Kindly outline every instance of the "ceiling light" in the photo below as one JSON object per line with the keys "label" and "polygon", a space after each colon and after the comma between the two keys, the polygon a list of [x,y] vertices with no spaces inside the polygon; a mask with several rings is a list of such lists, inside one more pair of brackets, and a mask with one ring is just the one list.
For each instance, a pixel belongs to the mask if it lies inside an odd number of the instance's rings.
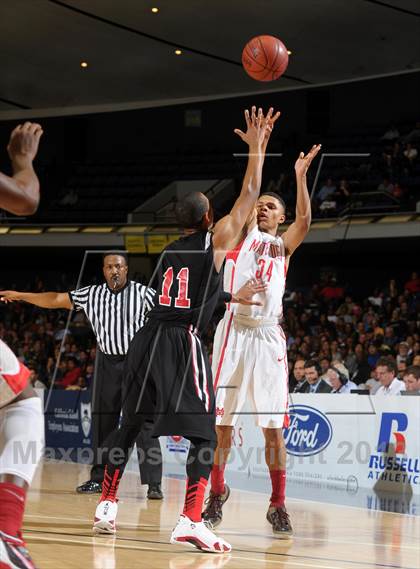
{"label": "ceiling light", "polygon": [[86,68],[88,67],[88,63],[84,61],[83,60],[80,64],[80,65],[82,68]]}
{"label": "ceiling light", "polygon": [[148,226],[142,225],[144,226],[123,226],[118,229],[118,233],[128,234],[133,233],[144,233],[147,229]]}
{"label": "ceiling light", "polygon": [[181,56],[182,52],[180,49],[176,49],[175,52],[175,54],[179,56],[180,54]]}
{"label": "ceiling light", "polygon": [[311,224],[311,229],[328,229],[336,225],[336,221],[323,221],[317,222],[319,221],[314,221],[312,225]]}
{"label": "ceiling light", "polygon": [[386,215],[377,221],[377,223],[402,223],[407,222],[411,219],[412,215]]}
{"label": "ceiling light", "polygon": [[13,228],[8,232],[11,234],[23,234],[21,235],[30,234],[41,234],[43,230],[40,228]]}
{"label": "ceiling light", "polygon": [[287,51],[288,55],[291,55],[292,53],[292,51],[288,50]]}
{"label": "ceiling light", "polygon": [[91,227],[86,227],[81,230],[82,233],[111,233],[114,229],[114,227],[106,226],[95,226]]}
{"label": "ceiling light", "polygon": [[54,227],[49,227],[46,232],[53,233],[74,233],[78,232],[80,228],[75,226],[58,226]]}
{"label": "ceiling light", "polygon": [[159,12],[159,8],[155,7],[154,7],[152,8],[151,9],[152,13],[157,13]]}

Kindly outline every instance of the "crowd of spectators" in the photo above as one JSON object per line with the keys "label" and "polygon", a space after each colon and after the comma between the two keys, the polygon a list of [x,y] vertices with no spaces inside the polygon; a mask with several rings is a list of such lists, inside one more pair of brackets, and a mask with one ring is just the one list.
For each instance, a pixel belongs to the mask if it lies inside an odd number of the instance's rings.
{"label": "crowd of spectators", "polygon": [[[287,338],[290,379],[290,391],[302,390],[309,392],[329,391],[343,393],[355,388],[368,389],[372,394],[388,381],[389,375],[381,382],[381,373],[387,371],[397,379],[409,383],[409,392],[420,388],[419,370],[420,362],[420,279],[418,273],[413,273],[401,287],[393,278],[384,287],[375,289],[361,298],[354,298],[332,275],[306,289],[287,291],[284,298],[284,320],[282,324]],[[67,311],[41,309],[25,303],[12,303],[1,311],[0,336],[32,371],[32,381],[35,387],[69,389],[87,389],[92,385],[96,350],[96,343],[88,322],[81,312],[76,313],[66,332]],[[211,355],[214,333],[219,318],[214,318],[205,337],[206,346]]]}
{"label": "crowd of spectators", "polygon": [[[88,322],[77,313],[68,330],[66,330],[68,312],[60,310],[46,310],[24,303],[15,302],[2,309],[0,321],[0,338],[6,342],[17,355],[20,360],[31,370],[31,382],[37,388],[48,388],[52,385],[59,389],[85,389],[91,386],[93,379],[96,348],[96,343]],[[37,292],[43,290],[37,287]]]}
{"label": "crowd of spectators", "polygon": [[[389,196],[389,204],[394,204],[397,209],[400,204],[406,208],[414,204],[408,187],[411,179],[418,169],[419,163],[418,149],[420,145],[420,121],[409,132],[401,134],[395,125],[390,125],[367,161],[362,161],[353,173],[352,180],[327,178],[321,183],[321,187],[316,191],[313,207],[315,216],[335,216],[348,204],[353,192],[358,193],[366,187],[384,195],[377,197],[377,203]],[[379,184],[373,185],[377,179],[381,180]]]}
{"label": "crowd of spectators", "polygon": [[[291,391],[347,393],[356,388],[379,394],[383,393],[420,390],[420,279],[417,273],[413,273],[400,290],[394,278],[382,289],[378,288],[365,298],[357,299],[346,293],[345,288],[339,286],[332,277],[326,282],[314,285],[307,293],[294,292],[285,296],[285,317],[283,325],[287,336]],[[393,380],[397,381],[390,390]]]}
{"label": "crowd of spectators", "polygon": [[[420,391],[420,277],[414,271],[403,285],[399,286],[394,278],[383,287],[379,287],[358,299],[347,293],[346,287],[339,284],[334,276],[326,276],[324,280],[304,290],[286,291],[284,299],[284,319],[282,325],[287,337],[289,374],[289,388],[290,392],[319,393],[348,393],[355,389],[366,391],[372,394],[389,393],[388,386],[396,379],[391,390]],[[208,351],[212,352],[214,331],[219,320],[215,319],[206,336]]]}

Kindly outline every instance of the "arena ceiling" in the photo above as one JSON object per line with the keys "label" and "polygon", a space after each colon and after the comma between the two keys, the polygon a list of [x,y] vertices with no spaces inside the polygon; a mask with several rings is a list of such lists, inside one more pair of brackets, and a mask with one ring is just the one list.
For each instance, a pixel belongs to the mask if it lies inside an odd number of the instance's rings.
{"label": "arena ceiling", "polygon": [[[225,96],[299,87],[409,71],[420,68],[420,5],[416,0],[243,0],[0,0],[0,119],[18,115],[20,110],[28,108],[28,114],[46,113],[46,108],[68,113],[76,106],[81,112],[88,112],[93,104],[104,111],[109,107],[125,108]],[[280,37],[292,53],[286,76],[271,84],[255,82],[245,74],[240,65],[242,47],[248,39],[259,34],[270,34]],[[174,55],[177,48],[182,49],[182,55]],[[89,64],[85,69],[80,66],[83,60]],[[159,13],[152,13],[152,7],[158,7]]]}

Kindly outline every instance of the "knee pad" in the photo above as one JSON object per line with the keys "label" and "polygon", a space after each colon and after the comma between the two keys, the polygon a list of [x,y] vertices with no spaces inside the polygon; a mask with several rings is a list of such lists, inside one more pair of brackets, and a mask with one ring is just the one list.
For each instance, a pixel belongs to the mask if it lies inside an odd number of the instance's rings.
{"label": "knee pad", "polygon": [[42,456],[44,448],[44,417],[41,400],[37,397],[32,397],[8,405],[0,411],[0,474],[10,474],[20,477],[30,485],[32,481],[37,466]]}

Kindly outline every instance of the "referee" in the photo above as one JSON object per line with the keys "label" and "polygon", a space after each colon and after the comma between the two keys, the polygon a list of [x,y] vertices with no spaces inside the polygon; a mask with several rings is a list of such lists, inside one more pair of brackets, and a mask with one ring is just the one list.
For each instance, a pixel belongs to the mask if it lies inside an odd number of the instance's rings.
{"label": "referee", "polygon": [[[92,416],[94,463],[91,470],[90,479],[76,489],[80,493],[95,493],[100,492],[109,449],[110,435],[118,426],[122,403],[122,383],[124,362],[131,340],[144,323],[146,313],[153,307],[154,290],[136,282],[128,280],[128,258],[124,252],[106,252],[103,256],[103,273],[106,283],[88,286],[69,292],[30,293],[11,291],[2,291],[2,301],[25,301],[40,307],[56,309],[61,308],[83,310],[91,324],[97,340],[97,353],[95,363],[95,375],[92,398]],[[162,499],[161,483],[162,473],[162,458],[159,439],[151,437],[153,422],[147,422],[136,442],[139,450],[139,467],[142,484],[148,484],[148,491],[147,495],[149,499]]]}

